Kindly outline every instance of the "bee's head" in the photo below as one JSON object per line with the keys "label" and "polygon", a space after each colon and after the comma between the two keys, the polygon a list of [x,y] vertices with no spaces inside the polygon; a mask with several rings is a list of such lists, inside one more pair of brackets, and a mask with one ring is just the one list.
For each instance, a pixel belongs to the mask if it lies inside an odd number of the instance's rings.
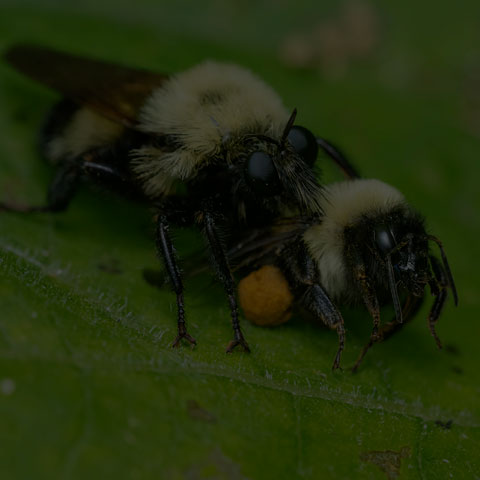
{"label": "bee's head", "polygon": [[292,126],[297,112],[294,110],[279,141],[263,135],[252,136],[246,153],[243,172],[246,184],[253,194],[260,199],[264,199],[276,205],[280,204],[286,207],[297,208],[308,213],[317,213],[321,211],[318,201],[321,194],[321,189],[313,169],[318,151],[316,139],[310,131],[300,126]]}
{"label": "bee's head", "polygon": [[[454,282],[442,244],[437,238],[426,233],[422,219],[416,214],[410,211],[395,212],[377,224],[372,229],[372,242],[374,251],[383,271],[381,277],[388,279],[388,283],[396,313],[397,321],[402,322],[402,315],[398,293],[398,287],[402,288],[417,297],[422,297],[427,283],[432,289],[432,293],[437,294],[439,285],[449,286],[453,292],[455,305],[458,301],[457,294]],[[437,260],[430,255],[430,241],[435,242],[440,249],[443,265],[443,269],[439,265]]]}
{"label": "bee's head", "polygon": [[401,224],[378,224],[373,231],[373,239],[375,247],[381,259],[385,269],[385,274],[389,277],[389,281],[395,283],[395,285],[390,284],[390,291],[398,285],[403,287],[415,296],[422,297],[426,285],[430,281],[432,276],[429,263],[429,246],[427,237],[424,231],[422,232],[405,230]]}

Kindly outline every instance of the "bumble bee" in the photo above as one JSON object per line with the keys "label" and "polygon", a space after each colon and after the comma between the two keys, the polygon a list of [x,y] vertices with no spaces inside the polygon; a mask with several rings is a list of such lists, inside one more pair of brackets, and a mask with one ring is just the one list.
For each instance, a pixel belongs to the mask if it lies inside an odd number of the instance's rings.
{"label": "bumble bee", "polygon": [[[277,221],[268,228],[251,232],[248,239],[228,250],[231,261],[236,263],[238,268],[254,269],[261,265],[274,265],[279,267],[288,282],[297,303],[338,333],[339,345],[332,369],[338,368],[345,341],[344,320],[336,305],[363,303],[373,318],[373,328],[369,342],[362,351],[354,367],[355,371],[372,345],[389,337],[414,316],[421,304],[427,284],[435,298],[428,316],[429,329],[440,349],[442,344],[434,328],[446,301],[448,288],[452,291],[455,305],[459,302],[452,274],[442,244],[438,238],[426,233],[424,218],[407,203],[405,197],[395,188],[379,180],[360,178],[344,156],[341,166],[350,179],[325,186],[319,201],[323,216],[296,216]],[[391,300],[395,311],[395,319],[381,326],[379,306]],[[441,263],[430,251],[431,242],[438,245],[441,256]]]}
{"label": "bumble bee", "polygon": [[[134,69],[72,55],[41,47],[18,45],[7,50],[5,58],[17,70],[61,93],[65,97],[53,109],[42,132],[41,144],[43,153],[56,168],[56,174],[50,186],[46,206],[31,207],[2,203],[2,210],[29,212],[56,212],[65,210],[72,199],[79,181],[86,180],[143,200],[156,209],[156,246],[176,295],[178,334],[173,344],[177,347],[182,338],[194,345],[197,341],[187,332],[184,307],[184,290],[181,272],[169,231],[170,225],[196,225],[203,229],[210,248],[212,265],[228,296],[234,336],[226,351],[231,352],[237,345],[249,350],[239,326],[235,286],[221,233],[269,222],[287,208],[311,214],[320,214],[321,189],[313,169],[318,150],[316,138],[306,128],[294,125],[296,110],[290,115],[275,91],[249,71],[236,65],[206,62],[172,76]],[[320,139],[320,146],[329,155],[336,155],[335,147]]]}

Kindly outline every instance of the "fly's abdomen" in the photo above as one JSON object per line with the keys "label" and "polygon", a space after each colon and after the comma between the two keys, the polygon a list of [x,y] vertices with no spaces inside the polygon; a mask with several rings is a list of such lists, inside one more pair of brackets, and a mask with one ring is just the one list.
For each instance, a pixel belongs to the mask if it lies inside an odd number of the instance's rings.
{"label": "fly's abdomen", "polygon": [[106,118],[87,108],[79,106],[71,100],[65,99],[55,105],[50,112],[40,133],[40,150],[50,163],[57,164],[68,159],[72,159],[80,156],[86,152],[113,144],[123,133],[124,127]]}

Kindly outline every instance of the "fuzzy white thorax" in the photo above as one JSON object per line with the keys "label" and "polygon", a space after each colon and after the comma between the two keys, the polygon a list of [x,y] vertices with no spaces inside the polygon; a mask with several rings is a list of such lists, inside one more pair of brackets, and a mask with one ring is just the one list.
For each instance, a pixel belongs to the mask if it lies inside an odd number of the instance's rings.
{"label": "fuzzy white thorax", "polygon": [[321,202],[324,214],[320,223],[309,228],[304,234],[304,239],[310,253],[317,263],[319,270],[322,285],[334,300],[348,295],[348,284],[344,252],[345,248],[345,242],[344,231],[346,226],[354,226],[361,218],[385,213],[398,206],[407,206],[404,196],[395,188],[378,180],[372,179],[357,179],[337,183],[327,186],[324,191],[324,197]]}
{"label": "fuzzy white thorax", "polygon": [[54,164],[68,157],[75,157],[91,149],[112,143],[117,138],[121,135],[124,127],[102,116],[87,108],[80,108],[74,114],[72,118],[65,128],[62,134],[54,136],[47,145],[46,152],[47,158]]}
{"label": "fuzzy white thorax", "polygon": [[211,157],[219,152],[226,138],[233,140],[244,133],[257,133],[280,138],[289,116],[279,97],[274,90],[249,71],[236,65],[211,62],[205,62],[171,78],[153,93],[140,112],[140,127],[143,131],[156,135],[166,135],[179,146],[174,151],[166,153],[154,148],[142,149],[135,152],[134,168],[136,172],[144,181],[147,194],[157,195],[167,193],[173,182],[190,178],[198,167],[207,163]]}

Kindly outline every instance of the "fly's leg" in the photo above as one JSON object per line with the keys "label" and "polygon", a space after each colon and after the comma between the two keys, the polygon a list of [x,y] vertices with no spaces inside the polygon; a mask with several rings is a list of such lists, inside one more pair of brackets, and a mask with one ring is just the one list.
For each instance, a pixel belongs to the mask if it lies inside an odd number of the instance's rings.
{"label": "fly's leg", "polygon": [[220,238],[216,224],[212,213],[205,209],[202,216],[204,224],[205,232],[210,248],[213,265],[215,269],[218,278],[222,284],[227,294],[231,313],[232,325],[234,333],[234,338],[229,344],[226,350],[227,353],[231,353],[236,346],[242,346],[246,352],[251,351],[240,328],[237,302],[235,292],[235,283],[227,259],[224,247]]}
{"label": "fly's leg", "polygon": [[187,340],[190,344],[195,345],[196,341],[193,337],[188,334],[186,327],[184,303],[184,288],[177,262],[175,252],[169,233],[169,227],[167,219],[165,215],[161,213],[158,217],[156,233],[156,244],[158,255],[162,258],[170,279],[172,287],[176,295],[177,301],[177,320],[178,334],[173,344],[174,347],[178,347],[182,339]]}
{"label": "fly's leg", "polygon": [[51,212],[53,213],[65,211],[68,207],[76,192],[79,183],[82,178],[93,183],[96,183],[107,189],[121,192],[122,194],[131,193],[134,188],[131,181],[124,172],[114,165],[105,161],[106,154],[104,149],[99,148],[85,153],[74,159],[65,159],[60,163],[48,188],[46,205],[36,206],[21,205],[16,203],[10,203],[0,202],[0,210],[23,213],[42,212]]}
{"label": "fly's leg", "polygon": [[37,212],[60,212],[66,210],[76,192],[80,177],[80,169],[77,163],[71,162],[64,162],[58,169],[48,189],[46,205],[40,206],[33,206],[21,205],[14,203],[0,203],[0,210],[14,212],[26,213]]}

